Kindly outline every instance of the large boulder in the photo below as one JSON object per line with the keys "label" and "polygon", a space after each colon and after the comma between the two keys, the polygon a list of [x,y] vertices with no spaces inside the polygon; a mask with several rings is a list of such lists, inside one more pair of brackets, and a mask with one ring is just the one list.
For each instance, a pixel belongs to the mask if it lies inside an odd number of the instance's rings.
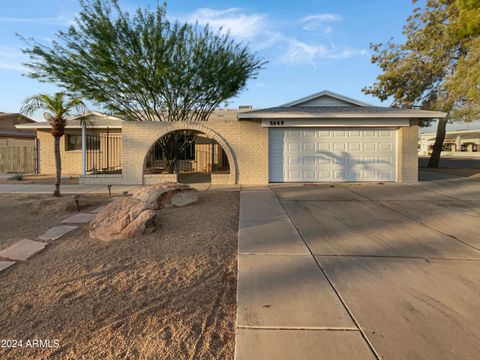
{"label": "large boulder", "polygon": [[134,237],[149,232],[154,231],[155,227],[155,221],[156,213],[152,210],[146,207],[146,204],[140,200],[129,197],[123,197],[115,200],[99,212],[91,222],[89,235],[93,238],[106,241],[124,239]]}
{"label": "large boulder", "polygon": [[139,200],[145,203],[146,208],[155,210],[158,209],[172,207],[181,207],[196,203],[198,202],[199,196],[199,192],[195,189],[186,184],[172,183],[165,183],[163,184],[152,185],[140,187],[132,191],[132,198]]}

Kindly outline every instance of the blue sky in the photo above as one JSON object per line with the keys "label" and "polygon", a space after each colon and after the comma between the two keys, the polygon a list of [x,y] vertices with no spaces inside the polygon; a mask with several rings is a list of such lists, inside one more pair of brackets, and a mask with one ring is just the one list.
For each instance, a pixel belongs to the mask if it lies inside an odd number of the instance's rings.
{"label": "blue sky", "polygon": [[[223,0],[195,1],[176,0],[168,3],[168,17],[188,21],[197,21],[201,24],[209,23],[213,27],[222,26],[230,31],[233,37],[249,44],[250,49],[269,62],[256,80],[251,80],[245,90],[236,98],[229,101],[229,107],[248,104],[258,108],[278,105],[326,89],[373,104],[382,105],[377,99],[362,94],[361,89],[373,82],[379,72],[378,68],[370,63],[369,42],[386,42],[389,38],[402,39],[402,27],[413,8],[410,0],[385,1],[381,0],[356,1],[352,0],[244,1]],[[15,36],[15,32],[47,43],[59,29],[66,29],[79,9],[78,0],[22,0],[2,2],[0,15],[0,111],[17,113],[24,98],[40,92],[52,92],[56,91],[55,85],[43,84],[21,75],[26,71],[21,64],[24,58],[20,51],[24,44]],[[122,7],[132,10],[140,6],[156,5],[155,0],[120,0]]]}

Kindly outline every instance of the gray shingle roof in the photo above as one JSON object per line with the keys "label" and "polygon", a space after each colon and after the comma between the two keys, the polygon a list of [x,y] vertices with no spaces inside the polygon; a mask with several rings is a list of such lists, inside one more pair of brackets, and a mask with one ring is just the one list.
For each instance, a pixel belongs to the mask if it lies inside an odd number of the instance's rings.
{"label": "gray shingle roof", "polygon": [[387,117],[392,118],[396,117],[427,118],[444,117],[445,113],[421,110],[371,106],[294,106],[290,107],[275,107],[251,111],[239,114],[239,119],[266,118],[278,117],[293,118],[297,118],[337,117],[346,118],[351,117],[355,118],[378,117]]}

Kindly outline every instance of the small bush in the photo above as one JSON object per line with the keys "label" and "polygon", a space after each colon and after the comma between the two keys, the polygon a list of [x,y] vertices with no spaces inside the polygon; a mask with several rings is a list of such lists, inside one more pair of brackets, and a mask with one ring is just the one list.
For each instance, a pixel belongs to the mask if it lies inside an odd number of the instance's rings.
{"label": "small bush", "polygon": [[17,174],[9,178],[9,180],[15,180],[19,181],[23,180],[24,175],[22,174]]}

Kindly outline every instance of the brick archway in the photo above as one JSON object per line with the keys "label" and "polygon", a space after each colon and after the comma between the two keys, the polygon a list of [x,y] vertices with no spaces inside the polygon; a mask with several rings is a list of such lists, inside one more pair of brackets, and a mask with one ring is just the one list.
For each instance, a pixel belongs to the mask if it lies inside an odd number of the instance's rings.
{"label": "brick archway", "polygon": [[230,147],[226,141],[216,132],[209,128],[201,124],[197,123],[178,122],[162,129],[159,133],[155,134],[156,138],[150,145],[148,149],[145,153],[143,159],[142,172],[142,176],[145,169],[145,164],[147,159],[147,155],[150,150],[154,145],[157,140],[169,133],[181,130],[193,130],[197,131],[206,135],[217,142],[222,148],[226,155],[228,159],[230,169],[229,180],[230,184],[237,184],[237,162],[235,157]]}

